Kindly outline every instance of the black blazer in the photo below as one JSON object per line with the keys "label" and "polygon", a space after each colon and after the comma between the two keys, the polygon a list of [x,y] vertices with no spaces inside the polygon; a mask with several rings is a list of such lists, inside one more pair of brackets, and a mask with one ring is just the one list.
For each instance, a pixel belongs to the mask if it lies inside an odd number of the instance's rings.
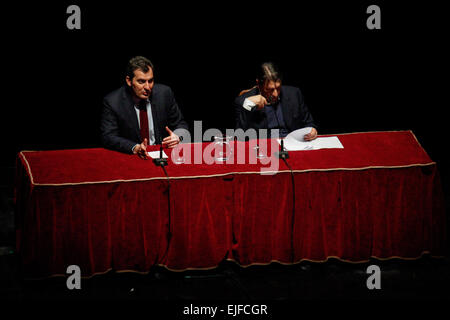
{"label": "black blazer", "polygon": [[[140,135],[139,125],[130,88],[125,85],[105,96],[103,100],[103,108],[101,118],[101,139],[104,146],[106,148],[126,153],[132,153],[133,146],[143,141]],[[172,131],[181,128],[188,130],[188,125],[184,120],[181,112],[176,102],[172,90],[167,86],[160,84],[154,84],[150,98],[153,119],[155,130],[155,139],[157,143],[162,141],[164,137],[169,136],[164,126],[168,126]]]}
{"label": "black blazer", "polygon": [[[309,127],[309,126],[317,128],[312,116],[304,102],[304,99],[300,89],[290,86],[282,86],[280,94],[282,112],[285,124],[289,132],[291,132],[304,127]],[[256,130],[261,129],[267,129],[268,125],[266,115],[264,109],[248,111],[242,106],[245,99],[251,96],[258,95],[259,91],[257,87],[238,97],[234,100],[235,116],[235,125],[236,129],[240,128],[244,130],[251,128]]]}

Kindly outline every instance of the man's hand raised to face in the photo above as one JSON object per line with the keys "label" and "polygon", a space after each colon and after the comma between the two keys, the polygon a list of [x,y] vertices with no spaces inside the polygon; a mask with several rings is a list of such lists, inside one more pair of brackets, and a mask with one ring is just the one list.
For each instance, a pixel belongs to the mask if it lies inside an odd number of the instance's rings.
{"label": "man's hand raised to face", "polygon": [[257,109],[258,110],[262,109],[264,106],[268,104],[268,103],[265,97],[261,95],[257,95],[246,98],[255,104]]}

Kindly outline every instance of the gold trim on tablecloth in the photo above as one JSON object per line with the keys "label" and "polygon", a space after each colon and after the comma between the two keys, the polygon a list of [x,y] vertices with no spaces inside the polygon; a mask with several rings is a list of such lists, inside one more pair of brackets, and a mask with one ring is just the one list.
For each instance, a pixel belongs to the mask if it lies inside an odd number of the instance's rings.
{"label": "gold trim on tablecloth", "polygon": [[[238,266],[242,268],[247,268],[255,266],[268,266],[273,263],[276,263],[285,266],[291,266],[299,264],[305,261],[315,263],[325,263],[332,259],[355,265],[367,263],[372,261],[371,259],[382,261],[394,260],[395,259],[410,261],[421,259],[425,255],[429,255],[431,251],[424,251],[418,256],[409,258],[397,256],[392,256],[384,258],[373,256],[371,256],[367,259],[355,261],[341,258],[337,256],[328,256],[322,260],[304,258],[292,263],[286,262],[282,262],[278,260],[272,260],[268,262],[260,263],[257,262],[245,265],[239,264],[235,259],[226,259],[226,261],[235,263]],[[96,272],[88,276],[81,276],[82,279],[89,279],[96,276],[105,274],[109,272],[122,273],[134,273],[146,275],[152,272],[150,271],[140,271],[129,269],[113,270],[113,268],[108,268],[106,271]],[[162,267],[171,272],[200,271],[205,271],[212,270],[220,266],[216,265],[211,267],[197,267],[199,268],[192,267],[181,269],[176,269],[170,268],[163,264],[157,264],[153,266]],[[58,277],[67,277],[67,274],[53,274],[48,276],[35,278],[25,278],[25,280],[40,280]],[[441,259],[445,258],[445,256],[430,255],[431,258]]]}
{"label": "gold trim on tablecloth", "polygon": [[[167,177],[163,176],[159,177],[144,178],[138,179],[123,179],[99,181],[87,181],[71,183],[35,183],[31,171],[29,164],[23,152],[37,152],[35,151],[21,151],[20,153],[26,163],[31,180],[32,186],[71,186],[82,185],[103,184],[129,182],[138,182],[158,180],[167,180]],[[313,169],[293,170],[292,173],[318,172],[333,171],[356,171],[374,169],[390,169],[407,168],[419,166],[428,166],[437,164],[433,161],[432,161],[427,163],[421,163],[393,166],[369,166],[357,168],[343,168],[339,167],[335,168]],[[186,176],[169,177],[170,180],[185,179],[211,178],[216,177],[222,177],[231,175],[248,174],[270,175],[282,173],[290,173],[290,170],[283,170],[281,171],[257,171],[231,172],[208,175]],[[411,130],[401,130],[397,131],[394,130],[390,131],[380,131],[358,132],[335,134],[331,134],[320,135],[318,136],[344,135],[370,133],[403,132],[407,132],[411,133],[420,148],[426,153],[414,134]]]}

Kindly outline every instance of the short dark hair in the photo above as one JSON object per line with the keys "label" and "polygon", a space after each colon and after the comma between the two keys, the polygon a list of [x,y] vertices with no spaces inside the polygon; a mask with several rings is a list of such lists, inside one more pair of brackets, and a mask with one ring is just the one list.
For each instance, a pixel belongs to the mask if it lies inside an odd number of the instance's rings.
{"label": "short dark hair", "polygon": [[126,76],[127,76],[131,79],[133,79],[134,75],[134,71],[139,69],[145,73],[149,71],[149,67],[150,68],[154,71],[154,66],[150,60],[142,56],[135,56],[129,60],[126,70]]}
{"label": "short dark hair", "polygon": [[266,62],[262,64],[261,65],[257,74],[257,79],[261,85],[265,83],[267,81],[280,81],[282,80],[282,76],[277,66],[272,62]]}

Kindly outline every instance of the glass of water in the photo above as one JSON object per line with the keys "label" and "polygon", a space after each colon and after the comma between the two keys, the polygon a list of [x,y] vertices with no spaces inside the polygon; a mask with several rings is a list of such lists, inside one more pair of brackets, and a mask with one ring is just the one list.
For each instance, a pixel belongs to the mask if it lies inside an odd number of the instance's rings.
{"label": "glass of water", "polygon": [[215,160],[221,162],[226,161],[231,157],[232,153],[232,148],[230,142],[232,138],[233,137],[229,136],[223,135],[225,136],[215,136],[214,139],[214,144]]}

